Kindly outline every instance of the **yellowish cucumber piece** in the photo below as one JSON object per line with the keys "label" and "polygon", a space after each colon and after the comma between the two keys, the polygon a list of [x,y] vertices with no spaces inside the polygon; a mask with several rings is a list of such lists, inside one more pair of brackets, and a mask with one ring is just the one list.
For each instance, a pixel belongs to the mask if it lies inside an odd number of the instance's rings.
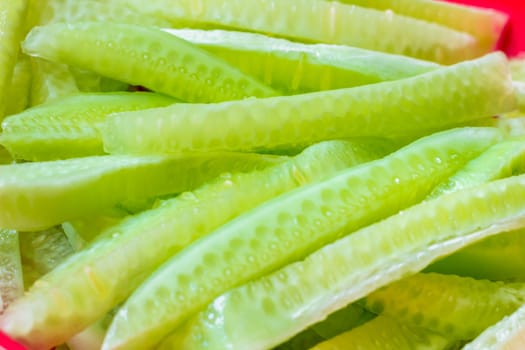
{"label": "yellowish cucumber piece", "polygon": [[138,85],[190,102],[214,102],[239,99],[252,96],[259,97],[276,96],[277,92],[216,57],[188,42],[167,33],[157,28],[106,22],[81,22],[73,24],[59,23],[34,28],[26,38],[22,45],[24,52],[30,55],[83,69],[90,70],[98,74],[134,85]]}
{"label": "yellowish cucumber piece", "polygon": [[345,170],[330,178],[292,191],[270,200],[234,219],[175,255],[151,276],[130,296],[114,318],[104,344],[103,350],[116,349],[149,348],[216,297],[227,290],[302,258],[320,247],[341,237],[346,233],[374,222],[422,200],[439,181],[447,177],[468,160],[481,152],[499,139],[500,133],[494,129],[475,129],[465,128],[439,133],[420,140],[383,158]]}
{"label": "yellowish cucumber piece", "polygon": [[523,137],[503,141],[494,145],[481,154],[479,157],[475,158],[469,162],[455,174],[445,181],[437,186],[431,193],[428,198],[433,198],[443,194],[482,184],[489,181],[523,173],[525,170],[525,138]]}
{"label": "yellowish cucumber piece", "polygon": [[487,53],[494,49],[508,19],[506,14],[493,10],[470,6],[466,6],[444,1],[420,0],[337,0],[343,3],[373,8],[380,10],[389,10],[395,13],[437,23],[456,30],[468,33],[476,37],[479,43],[480,52]]}
{"label": "yellowish cucumber piece", "polygon": [[221,30],[175,29],[167,29],[166,31],[198,46],[223,59],[247,74],[255,77],[266,84],[277,89],[291,94],[351,87],[384,81],[395,80],[425,73],[440,67],[438,64],[402,56],[340,45],[312,44],[304,44],[267,36],[262,34]]}
{"label": "yellowish cucumber piece", "polygon": [[518,110],[521,112],[525,112],[525,82],[520,82],[514,81],[513,84],[516,92],[518,104]]}
{"label": "yellowish cucumber piece", "polygon": [[525,82],[525,58],[513,58],[515,59],[510,59],[509,64],[511,73],[513,80],[523,82]]}
{"label": "yellowish cucumber piece", "polygon": [[308,349],[317,344],[321,342],[326,339],[317,334],[313,329],[309,328],[294,337],[290,339],[286,342],[272,349],[275,350],[301,350]]}
{"label": "yellowish cucumber piece", "polygon": [[525,230],[521,229],[508,232],[489,238],[465,248],[436,262],[428,267],[426,271],[460,275],[481,279],[487,279],[497,281],[516,281],[525,282]]}
{"label": "yellowish cucumber piece", "polygon": [[30,94],[32,79],[32,75],[31,60],[28,56],[20,54],[17,62],[14,68],[10,89],[6,93],[8,97],[7,98],[5,115],[7,116],[21,112],[28,107],[30,100]]}
{"label": "yellowish cucumber piece", "polygon": [[24,27],[28,0],[0,0],[0,8],[2,12],[2,18],[0,22],[0,90],[2,94],[0,98],[0,121],[4,116],[6,111],[7,97],[6,91],[9,91],[11,85],[13,74],[20,48],[19,47],[20,42],[24,34]]}
{"label": "yellowish cucumber piece", "polygon": [[391,138],[427,134],[432,130],[444,129],[456,125],[514,110],[516,106],[516,95],[509,76],[507,60],[501,53],[494,53],[477,60],[465,62],[410,78],[352,88],[310,93],[300,95],[226,102],[217,104],[181,104],[137,113],[131,112],[113,114],[106,121],[103,131],[104,148],[110,153],[150,153],[197,150],[252,150],[290,147],[312,143],[327,139],[373,136]]}
{"label": "yellowish cucumber piece", "polygon": [[[262,278],[231,290],[218,297],[199,313],[164,341],[159,349],[265,349],[280,343],[314,323],[325,318],[327,314],[361,298],[390,283],[418,272],[440,257],[494,234],[525,226],[525,205],[522,200],[525,193],[525,174],[444,195],[430,201],[425,201],[388,218],[348,235],[334,243],[323,247],[302,261],[289,265]],[[334,190],[333,196],[343,197],[345,192]]]}
{"label": "yellowish cucumber piece", "polygon": [[401,349],[424,350],[445,350],[452,343],[443,336],[418,327],[408,326],[392,318],[385,316],[379,316],[374,319],[360,326],[314,346],[310,350],[346,350],[350,348],[356,350],[397,350]]}
{"label": "yellowish cucumber piece", "polygon": [[485,330],[482,334],[470,343],[463,347],[463,350],[517,350],[525,348],[525,304],[512,314],[506,317],[501,321]]}
{"label": "yellowish cucumber piece", "polygon": [[18,232],[11,230],[2,229],[0,232],[0,315],[5,310],[8,305],[18,298],[23,295],[24,291],[23,277],[20,253],[19,238]]}
{"label": "yellowish cucumber piece", "polygon": [[494,282],[486,280],[476,280],[471,278],[431,273],[420,273],[393,283],[370,294],[363,300],[363,306],[372,312],[392,317],[407,325],[425,328],[444,335],[450,340],[469,340],[474,338],[487,328],[513,312],[525,303],[525,284],[506,284],[502,282]]}
{"label": "yellowish cucumber piece", "polygon": [[222,0],[180,0],[175,3],[169,0],[153,0],[145,3],[141,0],[116,0],[117,3],[126,3],[134,7],[137,11],[170,20],[174,27],[188,26],[195,27],[215,26],[233,28],[245,31],[266,33],[301,41],[346,45],[410,56],[445,63],[451,63],[475,57],[479,52],[477,39],[470,35],[437,24],[378,10],[342,4],[334,1],[313,0],[231,0],[226,2]]}
{"label": "yellowish cucumber piece", "polygon": [[324,320],[312,326],[311,328],[325,339],[330,339],[344,332],[357,327],[373,319],[376,315],[366,310],[361,306],[356,303],[353,303],[331,314]]}
{"label": "yellowish cucumber piece", "polygon": [[273,197],[297,187],[322,180],[358,163],[370,160],[377,156],[374,151],[351,142],[333,141],[311,146],[299,155],[273,167],[251,173],[224,174],[212,182],[192,192],[188,192],[169,200],[162,202],[155,208],[124,220],[116,226],[107,229],[87,247],[45,277],[42,282],[10,309],[10,313],[0,320],[0,328],[32,348],[49,348],[66,340],[92,323],[130,295],[135,288],[163,262],[185,247],[243,212]]}
{"label": "yellowish cucumber piece", "polygon": [[129,156],[97,156],[45,162],[0,165],[0,226],[26,231],[43,229],[73,219],[94,215],[114,206],[123,200],[146,198],[153,196],[190,190],[226,171],[238,171],[262,168],[280,161],[280,157],[253,154],[231,153],[209,153],[205,154],[188,154],[169,156],[156,155],[139,157]]}
{"label": "yellowish cucumber piece", "polygon": [[35,57],[31,57],[31,67],[32,77],[29,106],[36,106],[55,99],[78,93],[80,92],[78,88],[74,77],[68,67],[64,64],[51,62]]}
{"label": "yellowish cucumber piece", "polygon": [[35,161],[51,160],[104,154],[100,130],[107,116],[115,112],[137,110],[169,105],[177,101],[172,98],[154,93],[142,92],[117,92],[113,93],[81,93],[56,99],[50,102],[26,110],[18,114],[7,117],[2,124],[3,132],[0,136],[0,144],[7,148],[15,159],[19,159]]}

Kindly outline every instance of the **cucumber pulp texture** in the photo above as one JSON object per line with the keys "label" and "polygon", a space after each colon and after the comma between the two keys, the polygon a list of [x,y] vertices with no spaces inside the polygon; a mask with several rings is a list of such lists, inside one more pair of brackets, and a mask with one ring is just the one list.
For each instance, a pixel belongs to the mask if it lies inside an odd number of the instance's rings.
{"label": "cucumber pulp texture", "polygon": [[423,202],[384,220],[353,233],[319,250],[303,261],[290,265],[267,276],[232,290],[215,299],[206,310],[193,317],[188,323],[165,340],[161,349],[265,349],[281,342],[335,310],[366,295],[380,287],[421,270],[434,260],[488,236],[525,225],[525,208],[522,199],[525,194],[525,174],[438,197],[431,201]]}
{"label": "cucumber pulp texture", "polygon": [[479,43],[480,53],[487,53],[494,49],[508,19],[506,14],[492,10],[469,6],[460,5],[443,1],[409,0],[337,0],[343,3],[351,4],[383,10],[390,10],[396,13],[440,24],[461,31],[466,32],[477,38]]}
{"label": "cucumber pulp texture", "polygon": [[310,42],[319,42],[331,44],[340,44],[410,56],[445,63],[452,63],[477,56],[479,52],[478,42],[473,36],[439,25],[396,14],[355,6],[345,5],[334,1],[312,0],[231,0],[226,2],[222,0],[180,0],[175,4],[168,0],[153,0],[146,4],[141,0],[119,0],[135,7],[137,11],[170,20],[173,27],[182,27],[186,26],[201,27],[210,25],[264,33]]}
{"label": "cucumber pulp texture", "polygon": [[31,60],[27,55],[20,55],[14,69],[9,91],[5,92],[7,95],[6,108],[5,115],[7,116],[21,112],[29,106],[30,90],[32,77]]}
{"label": "cucumber pulp texture", "polygon": [[344,233],[363,226],[420,201],[440,179],[447,177],[470,158],[475,156],[498,140],[500,133],[494,129],[474,129],[466,128],[440,133],[420,140],[384,158],[346,170],[327,180],[298,189],[275,198],[233,220],[174,256],[158,270],[128,299],[115,318],[106,338],[103,349],[133,348],[139,344],[141,348],[148,348],[221,293],[244,282],[272,271],[287,263],[301,258],[319,247],[340,237]]}
{"label": "cucumber pulp texture", "polygon": [[57,23],[35,28],[28,35],[22,45],[24,52],[31,55],[93,71],[101,75],[131,84],[143,86],[188,102],[214,102],[237,99],[253,96],[260,97],[274,96],[278,94],[272,89],[241,72],[236,68],[183,40],[156,28],[105,22],[83,22],[74,24]]}
{"label": "cucumber pulp texture", "polygon": [[450,343],[445,337],[431,332],[422,328],[408,326],[392,318],[384,316],[379,316],[374,319],[360,326],[314,346],[311,350],[346,350],[350,346],[355,350],[396,350],[403,349],[426,350],[445,350]]}
{"label": "cucumber pulp texture", "polygon": [[446,336],[452,340],[469,340],[474,338],[487,328],[513,312],[525,303],[525,284],[509,284],[449,275],[443,275],[432,273],[426,274],[417,274],[393,283],[370,294],[363,300],[363,306],[372,312],[392,317],[405,324],[428,329]]}
{"label": "cucumber pulp texture", "polygon": [[248,209],[267,199],[306,183],[318,181],[352,165],[375,157],[374,152],[362,149],[355,143],[333,141],[312,146],[297,157],[278,165],[258,172],[242,174],[226,174],[197,190],[163,202],[156,208],[127,219],[103,232],[92,244],[43,278],[40,284],[32,290],[31,294],[12,307],[9,315],[0,320],[0,327],[25,343],[37,348],[48,348],[62,342],[94,321],[129,295],[138,284],[164,261],[188,244]]}
{"label": "cucumber pulp texture", "polygon": [[30,96],[29,102],[30,106],[36,106],[55,99],[80,92],[76,84],[75,80],[68,67],[64,64],[51,62],[35,57],[31,57],[31,72],[32,76]]}
{"label": "cucumber pulp texture", "polygon": [[0,230],[0,315],[10,303],[22,295],[24,291],[22,268],[21,262],[18,232],[10,230]]}
{"label": "cucumber pulp texture", "polygon": [[110,113],[144,109],[169,105],[177,101],[173,99],[159,94],[140,92],[117,92],[115,93],[92,93],[78,94],[58,99],[48,103],[28,109],[18,114],[7,117],[2,124],[3,132],[0,136],[0,144],[7,148],[15,159],[22,159],[35,161],[50,160],[104,154],[100,130],[106,118]]}
{"label": "cucumber pulp texture", "polygon": [[238,171],[262,168],[280,161],[281,157],[253,154],[231,153],[211,153],[207,154],[189,154],[174,156],[97,156],[47,162],[0,165],[0,226],[21,230],[37,230],[49,227],[69,220],[98,214],[126,199],[137,199],[170,193],[176,193],[195,188],[206,181],[226,171],[238,170]]}
{"label": "cucumber pulp texture", "polygon": [[326,139],[373,136],[390,138],[416,134],[427,134],[430,130],[441,129],[512,110],[517,106],[514,91],[509,75],[506,58],[497,52],[480,59],[463,63],[406,79],[351,88],[304,94],[300,95],[226,102],[217,104],[180,104],[147,111],[112,114],[106,121],[103,131],[104,148],[110,153],[142,153],[199,150],[248,150],[267,149],[311,143]]}
{"label": "cucumber pulp texture", "polygon": [[300,93],[351,87],[384,81],[395,80],[417,75],[439,68],[438,64],[406,57],[339,45],[313,44],[305,44],[266,36],[261,34],[221,30],[167,29],[166,31],[198,46],[223,59],[247,74],[255,77],[264,83],[286,93]]}

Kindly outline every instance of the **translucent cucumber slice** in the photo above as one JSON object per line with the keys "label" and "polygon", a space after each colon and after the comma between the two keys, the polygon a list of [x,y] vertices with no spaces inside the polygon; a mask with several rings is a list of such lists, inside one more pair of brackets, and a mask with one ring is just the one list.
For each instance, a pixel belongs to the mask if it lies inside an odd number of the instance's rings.
{"label": "translucent cucumber slice", "polygon": [[173,99],[159,94],[143,92],[118,92],[116,93],[92,93],[78,94],[56,99],[51,102],[28,109],[20,113],[4,119],[2,126],[3,132],[0,136],[0,144],[7,148],[15,159],[20,159],[36,161],[60,159],[103,154],[102,136],[100,131],[105,120],[108,115],[115,112],[138,110],[169,105],[177,101]]}
{"label": "translucent cucumber slice", "polygon": [[172,156],[145,156],[141,157],[123,156],[98,156],[48,162],[0,165],[0,226],[27,231],[43,229],[72,219],[95,215],[127,199],[149,198],[154,195],[181,192],[192,189],[226,171],[238,171],[262,168],[280,161],[281,157],[235,153],[210,153],[208,154],[192,154]]}
{"label": "translucent cucumber slice", "polygon": [[442,1],[416,0],[337,0],[343,3],[356,5],[373,8],[380,10],[390,10],[395,13],[433,22],[461,31],[469,33],[478,39],[480,49],[486,53],[494,49],[508,19],[506,14],[493,10],[455,4],[450,2]]}
{"label": "translucent cucumber slice", "polygon": [[118,4],[124,2],[134,7],[137,11],[168,19],[175,27],[188,26],[197,27],[214,26],[234,28],[246,31],[253,31],[310,42],[319,42],[331,44],[340,44],[405,55],[446,63],[456,62],[476,56],[479,52],[477,40],[473,36],[436,24],[408,17],[367,8],[345,5],[334,1],[312,0],[231,0],[227,2],[220,0],[184,0],[174,3],[169,0],[156,0],[145,3],[141,0],[117,0]]}
{"label": "translucent cucumber slice", "polygon": [[425,138],[381,159],[348,169],[326,180],[281,195],[238,217],[174,256],[159,269],[140,287],[131,295],[115,317],[106,337],[103,349],[131,349],[139,345],[144,349],[152,346],[189,317],[226,290],[272,271],[304,256],[348,232],[390,215],[423,199],[434,185],[492,143],[498,139],[498,133],[493,129],[467,129],[449,131]]}
{"label": "translucent cucumber slice", "polygon": [[511,315],[506,317],[501,321],[485,330],[480,336],[470,343],[463,347],[463,350],[518,350],[525,347],[525,306],[523,306]]}
{"label": "translucent cucumber slice", "polygon": [[234,101],[216,104],[183,104],[137,113],[130,112],[114,114],[107,119],[103,132],[104,148],[111,153],[135,153],[198,150],[242,150],[267,149],[307,144],[327,139],[371,136],[391,138],[417,134],[428,134],[429,130],[443,129],[455,125],[513,110],[516,106],[515,93],[509,76],[506,58],[497,52],[482,58],[406,79],[352,88],[318,92],[292,96]]}
{"label": "translucent cucumber slice", "polygon": [[24,289],[22,268],[20,255],[19,238],[17,231],[7,230],[0,230],[0,315],[5,310],[8,305],[18,298],[23,295]]}
{"label": "translucent cucumber slice", "polygon": [[296,157],[275,166],[260,171],[241,174],[225,174],[214,181],[196,190],[163,202],[157,207],[125,220],[119,224],[106,230],[89,246],[44,278],[46,283],[42,283],[11,308],[11,313],[0,320],[0,327],[33,348],[49,348],[66,340],[101,317],[106,312],[122,301],[149,275],[163,262],[189,244],[245,211],[279,194],[308,183],[319,181],[357,163],[369,160],[376,155],[371,151],[361,148],[358,144],[341,141],[333,141],[312,146]]}
{"label": "translucent cucumber slice", "polygon": [[266,84],[286,93],[298,93],[343,88],[410,77],[439,68],[438,64],[402,56],[389,54],[340,45],[308,44],[297,43],[254,33],[220,30],[168,29],[166,31],[192,43],[223,59],[247,74],[255,77]]}
{"label": "translucent cucumber slice", "polygon": [[105,22],[83,22],[72,24],[58,23],[34,28],[26,38],[22,45],[24,51],[30,55],[92,71],[98,74],[134,85],[139,85],[190,102],[213,102],[239,99],[252,96],[264,97],[277,95],[275,91],[205,51],[185,41],[156,28]]}
{"label": "translucent cucumber slice", "polygon": [[[353,233],[330,245],[324,247],[300,262],[292,264],[267,276],[232,290],[216,298],[212,303],[164,341],[160,349],[265,349],[286,340],[301,330],[322,319],[329,313],[363,297],[383,286],[419,271],[438,258],[494,234],[525,226],[525,206],[522,199],[525,194],[525,175],[520,175],[441,196],[431,201],[423,202],[384,220]],[[333,196],[344,196],[343,192],[337,191]]]}
{"label": "translucent cucumber slice", "polygon": [[450,340],[469,340],[474,338],[487,328],[513,312],[525,303],[525,284],[509,285],[502,283],[456,276],[431,273],[424,273],[414,275],[391,284],[372,293],[363,300],[363,306],[372,312],[389,316],[396,319],[405,324],[425,328],[444,335]]}
{"label": "translucent cucumber slice", "polygon": [[480,279],[484,279],[506,281],[518,281],[525,282],[525,230],[516,230],[488,238],[476,244],[472,245],[438,261],[428,267],[425,271],[467,276]]}
{"label": "translucent cucumber slice", "polygon": [[9,90],[6,92],[7,96],[5,115],[9,116],[20,112],[27,108],[29,104],[32,78],[32,74],[31,61],[29,57],[25,55],[19,55],[18,60],[14,68],[13,74]]}
{"label": "translucent cucumber slice", "polygon": [[0,24],[0,91],[2,91],[0,98],[0,120],[4,117],[6,111],[7,97],[6,91],[9,91],[12,80],[14,70],[19,52],[19,44],[24,34],[24,27],[27,8],[27,0],[0,0],[0,7],[2,12]]}
{"label": "translucent cucumber slice", "polygon": [[428,198],[433,198],[446,193],[460,190],[465,188],[472,187],[494,180],[523,173],[525,169],[525,138],[520,138],[503,141],[489,148],[478,157],[469,162],[455,174],[435,188],[431,193]]}
{"label": "translucent cucumber slice", "polygon": [[310,350],[345,350],[351,348],[357,350],[396,350],[401,349],[424,350],[442,350],[446,349],[452,343],[443,336],[436,334],[422,328],[408,326],[393,319],[385,316],[379,316],[361,326],[316,345]]}
{"label": "translucent cucumber slice", "polygon": [[80,92],[78,88],[74,77],[68,67],[63,64],[51,62],[34,57],[31,57],[31,68],[32,76],[30,98],[29,106],[36,106],[55,99],[66,96],[78,93]]}

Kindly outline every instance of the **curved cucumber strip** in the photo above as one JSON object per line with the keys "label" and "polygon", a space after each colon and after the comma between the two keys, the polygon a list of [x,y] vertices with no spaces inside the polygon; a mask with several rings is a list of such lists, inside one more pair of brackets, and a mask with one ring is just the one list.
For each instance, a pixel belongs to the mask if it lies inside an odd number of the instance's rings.
{"label": "curved cucumber strip", "polygon": [[23,159],[36,161],[78,157],[103,154],[103,149],[100,130],[107,116],[114,112],[138,110],[168,105],[177,101],[165,96],[152,93],[142,93],[120,92],[118,93],[101,93],[79,94],[58,99],[46,104],[40,105],[4,119],[2,126],[3,132],[0,136],[0,144],[7,148],[15,159]]}
{"label": "curved cucumber strip", "polygon": [[396,319],[405,324],[428,329],[447,336],[450,340],[467,340],[475,338],[485,329],[513,312],[525,303],[525,285],[506,285],[501,282],[493,282],[485,280],[475,280],[470,278],[430,273],[431,274],[417,274],[393,283],[372,293],[363,300],[363,306],[372,312],[389,316]]}
{"label": "curved cucumber strip", "polygon": [[428,72],[441,67],[434,63],[415,59],[404,56],[395,55],[340,45],[308,44],[297,43],[282,39],[269,37],[261,34],[220,30],[168,29],[166,31],[192,43],[223,59],[240,70],[281,91],[296,93],[335,89],[350,87],[385,81],[400,79]]}
{"label": "curved cucumber strip", "polygon": [[32,76],[30,98],[30,106],[35,106],[62,97],[78,93],[80,92],[78,88],[74,77],[69,69],[66,65],[47,61],[36,57],[31,57],[31,66]]}
{"label": "curved cucumber strip", "polygon": [[480,336],[470,343],[463,347],[463,350],[517,350],[525,348],[525,306],[522,306],[515,312],[494,325],[485,330]]}
{"label": "curved cucumber strip", "polygon": [[170,259],[138,289],[134,293],[121,308],[109,330],[103,349],[133,348],[137,344],[144,348],[151,346],[222,292],[305,256],[316,249],[340,237],[345,233],[371,223],[420,201],[436,183],[459,167],[469,158],[478,154],[497,139],[499,134],[495,129],[467,129],[454,130],[434,135],[420,140],[384,158],[349,169],[322,182],[303,187],[275,198],[235,219],[192,245]]}
{"label": "curved cucumber strip", "polygon": [[6,91],[9,91],[12,80],[14,68],[16,64],[19,51],[19,44],[24,34],[24,27],[28,0],[0,0],[0,7],[1,11],[0,30],[0,90],[2,93],[0,97],[0,121],[4,116],[6,111],[7,97]]}
{"label": "curved cucumber strip", "polygon": [[10,230],[0,230],[0,315],[4,311],[7,306],[16,299],[23,295],[24,289],[22,269],[20,253],[19,238],[18,232]]}
{"label": "curved cucumber strip", "polygon": [[324,318],[327,314],[363,297],[385,285],[422,269],[436,259],[493,234],[525,226],[525,205],[522,200],[525,193],[525,175],[492,182],[478,187],[441,196],[431,201],[423,202],[384,220],[353,233],[330,245],[324,247],[300,262],[289,265],[267,276],[232,290],[215,299],[206,309],[194,317],[164,342],[164,349],[266,349],[285,340],[312,324]]}
{"label": "curved cucumber strip", "polygon": [[455,174],[435,188],[431,193],[428,198],[433,198],[446,193],[460,190],[465,188],[472,187],[494,180],[522,173],[525,171],[525,138],[521,138],[501,142],[491,147],[476,158],[469,162]]}
{"label": "curved cucumber strip", "polygon": [[[156,208],[130,218],[102,233],[91,245],[44,278],[45,284],[41,284],[13,306],[0,322],[0,327],[32,347],[49,348],[64,341],[98,319],[106,312],[122,301],[150,274],[163,262],[193,241],[213,230],[245,211],[270,198],[304,184],[321,180],[356,163],[368,160],[373,156],[355,144],[346,142],[326,142],[311,147],[295,158],[264,170],[243,174],[225,174],[215,181],[194,191],[163,202]],[[31,317],[33,321],[29,324],[26,317]]]}
{"label": "curved cucumber strip", "polygon": [[240,99],[251,96],[264,97],[277,95],[275,91],[201,49],[185,41],[156,28],[105,22],[83,22],[74,24],[57,23],[35,28],[28,35],[22,45],[23,49],[27,54],[93,71],[101,75],[131,84],[138,85],[190,102],[213,102]]}
{"label": "curved cucumber strip", "polygon": [[472,35],[478,39],[480,51],[486,53],[494,49],[499,38],[509,17],[503,13],[492,10],[460,5],[443,1],[413,0],[337,0],[343,3],[351,4],[383,10],[390,10],[396,13],[440,24],[456,30],[466,32]]}
{"label": "curved cucumber strip", "polygon": [[482,279],[513,281],[525,281],[525,256],[524,252],[525,242],[525,230],[516,230],[488,238],[476,244],[470,246],[440,260],[429,266],[426,270],[428,271],[466,276]]}
{"label": "curved cucumber strip", "polygon": [[473,36],[435,24],[391,13],[360,7],[346,5],[332,1],[314,0],[232,0],[225,2],[221,0],[180,0],[175,3],[169,0],[156,0],[145,3],[141,0],[116,0],[134,6],[138,12],[148,13],[156,17],[163,17],[171,21],[174,27],[190,26],[194,27],[213,26],[234,28],[242,30],[259,32],[311,42],[319,42],[331,44],[340,44],[405,55],[446,63],[452,63],[476,56],[478,52],[477,41]]}
{"label": "curved cucumber strip", "polygon": [[350,348],[357,350],[390,350],[401,349],[424,350],[444,350],[451,343],[444,337],[421,328],[408,326],[391,318],[383,316],[379,316],[365,324],[314,346],[311,350],[346,350]]}
{"label": "curved cucumber strip", "polygon": [[7,94],[6,111],[5,115],[7,116],[21,112],[29,105],[32,76],[31,59],[25,55],[20,55],[14,69],[10,89],[4,93]]}
{"label": "curved cucumber strip", "polygon": [[180,192],[194,188],[206,181],[226,171],[261,168],[275,163],[278,157],[249,154],[221,153],[171,156],[147,156],[141,157],[119,156],[98,156],[40,163],[24,163],[0,166],[0,225],[19,230],[36,230],[52,226],[72,219],[94,215],[114,206],[123,200],[145,198],[157,195]]}
{"label": "curved cucumber strip", "polygon": [[411,78],[353,88],[335,90],[291,96],[226,102],[218,104],[183,104],[137,113],[121,113],[112,115],[107,119],[103,132],[104,147],[110,153],[132,153],[201,150],[240,150],[267,149],[311,143],[326,139],[373,136],[390,138],[441,129],[514,109],[516,101],[505,57],[497,53],[474,61],[466,62]]}

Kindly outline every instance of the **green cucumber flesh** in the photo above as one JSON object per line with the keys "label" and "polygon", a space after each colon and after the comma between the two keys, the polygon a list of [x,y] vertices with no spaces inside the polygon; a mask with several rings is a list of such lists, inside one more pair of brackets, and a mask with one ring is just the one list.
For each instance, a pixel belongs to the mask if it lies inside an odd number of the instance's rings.
{"label": "green cucumber flesh", "polygon": [[32,77],[31,61],[30,58],[25,55],[19,55],[18,60],[14,68],[13,74],[9,91],[5,93],[9,96],[7,98],[5,115],[7,116],[21,112],[29,106],[30,93],[30,89]]}
{"label": "green cucumber flesh", "polygon": [[29,106],[36,106],[55,99],[78,93],[80,92],[78,88],[74,77],[68,67],[63,64],[51,62],[35,57],[31,57],[31,72],[32,76]]}
{"label": "green cucumber flesh", "polygon": [[499,139],[500,135],[496,129],[466,129],[452,130],[427,137],[381,159],[348,169],[324,181],[300,188],[275,198],[240,216],[190,246],[169,260],[158,270],[128,299],[115,318],[106,338],[103,350],[138,347],[148,348],[225,290],[267,273],[304,256],[323,245],[333,241],[346,232],[364,226],[420,201],[437,183]]}
{"label": "green cucumber flesh", "polygon": [[23,277],[20,253],[19,240],[19,236],[18,232],[10,230],[0,230],[0,315],[5,310],[7,306],[16,299],[23,295],[24,291]]}

